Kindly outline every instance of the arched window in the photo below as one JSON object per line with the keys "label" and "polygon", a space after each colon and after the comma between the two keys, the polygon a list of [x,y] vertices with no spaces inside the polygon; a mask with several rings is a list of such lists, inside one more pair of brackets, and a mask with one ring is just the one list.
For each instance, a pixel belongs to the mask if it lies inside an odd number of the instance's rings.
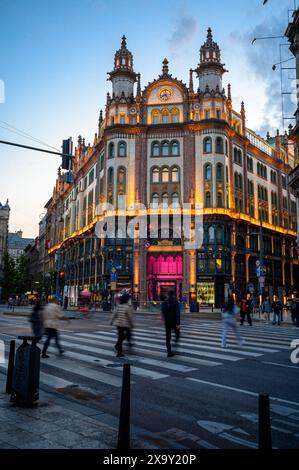
{"label": "arched window", "polygon": [[152,182],[155,183],[159,183],[160,177],[160,173],[159,168],[156,167],[152,169]]}
{"label": "arched window", "polygon": [[110,142],[108,148],[108,158],[114,158],[115,154],[115,146],[113,142]]}
{"label": "arched window", "polygon": [[179,182],[179,168],[177,167],[173,167],[171,172],[172,178],[172,182]]}
{"label": "arched window", "polygon": [[224,151],[223,143],[223,139],[221,137],[217,137],[216,140],[216,153],[223,153]]}
{"label": "arched window", "polygon": [[126,178],[126,169],[123,167],[119,167],[118,170],[118,174],[117,178],[118,184],[123,185],[125,186]]}
{"label": "arched window", "polygon": [[211,195],[210,191],[206,191],[205,196],[205,206],[206,208],[210,208],[211,206]]}
{"label": "arched window", "polygon": [[226,139],[225,141],[225,150],[226,156],[228,153],[228,143]]}
{"label": "arched window", "polygon": [[162,156],[168,156],[169,154],[169,143],[168,141],[164,141],[163,143],[162,141]]}
{"label": "arched window", "polygon": [[204,172],[204,178],[207,180],[211,180],[212,178],[212,165],[209,163],[205,165]]}
{"label": "arched window", "polygon": [[108,184],[114,183],[113,182],[113,177],[114,169],[110,167],[108,170]]}
{"label": "arched window", "polygon": [[216,240],[217,244],[222,244],[223,242],[223,227],[221,226],[217,226],[216,231]]}
{"label": "arched window", "polygon": [[174,123],[179,121],[179,110],[176,108],[171,111],[171,122]]}
{"label": "arched window", "polygon": [[219,180],[223,180],[223,165],[220,163],[218,163],[216,167],[216,178]]}
{"label": "arched window", "polygon": [[208,229],[208,237],[209,243],[214,243],[215,239],[215,230],[213,226],[210,226]]}
{"label": "arched window", "polygon": [[107,187],[107,202],[111,204],[113,204],[114,194],[114,169],[110,167],[108,170],[107,181],[108,182]]}
{"label": "arched window", "polygon": [[218,191],[217,194],[217,207],[219,208],[223,207],[223,195],[222,191]]}
{"label": "arched window", "polygon": [[166,167],[164,167],[162,171],[162,182],[164,183],[169,182],[169,169]]}
{"label": "arched window", "polygon": [[177,141],[173,141],[170,143],[171,151],[171,155],[178,156],[179,154],[179,142]]}
{"label": "arched window", "polygon": [[179,197],[178,193],[173,193],[172,196],[172,203],[173,207],[178,207],[179,205]]}
{"label": "arched window", "polygon": [[238,160],[238,151],[236,147],[234,147],[234,162],[236,162],[237,164]]}
{"label": "arched window", "polygon": [[240,190],[243,190],[243,179],[241,174],[239,174],[239,182],[238,186]]}
{"label": "arched window", "polygon": [[152,124],[159,124],[160,122],[160,114],[159,110],[153,110],[152,113]]}
{"label": "arched window", "polygon": [[169,115],[169,111],[165,109],[163,110],[162,111],[162,123],[168,123],[170,122],[169,117],[170,117]]}
{"label": "arched window", "polygon": [[162,196],[162,206],[163,208],[167,208],[169,203],[168,200],[169,202],[168,194],[166,193],[165,192]]}
{"label": "arched window", "polygon": [[239,184],[238,178],[238,174],[236,171],[234,174],[234,182],[235,188],[238,188],[238,182]]}
{"label": "arched window", "polygon": [[211,137],[206,137],[203,142],[203,152],[206,153],[211,153],[212,151],[212,141]]}
{"label": "arched window", "polygon": [[154,157],[159,157],[160,155],[160,146],[159,142],[155,141],[153,142],[152,143],[152,150],[151,155]]}
{"label": "arched window", "polygon": [[241,166],[242,164],[242,152],[239,148],[238,153],[238,162]]}
{"label": "arched window", "polygon": [[126,157],[127,155],[127,145],[125,141],[120,141],[118,144],[118,157]]}
{"label": "arched window", "polygon": [[152,196],[152,204],[153,208],[158,208],[159,204],[159,195],[156,193],[155,192]]}

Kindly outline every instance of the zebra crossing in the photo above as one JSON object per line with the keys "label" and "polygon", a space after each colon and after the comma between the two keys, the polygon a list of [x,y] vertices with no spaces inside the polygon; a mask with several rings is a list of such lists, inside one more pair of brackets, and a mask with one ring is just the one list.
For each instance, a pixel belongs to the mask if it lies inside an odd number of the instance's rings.
{"label": "zebra crossing", "polygon": [[[263,325],[243,326],[240,330],[245,342],[241,348],[231,332],[228,335],[228,346],[225,350],[221,348],[221,341],[222,325],[220,321],[183,321],[180,341],[174,348],[175,356],[171,358],[166,358],[165,335],[163,328],[154,321],[144,325],[140,320],[134,331],[133,336],[134,348],[128,354],[124,343],[125,358],[116,359],[114,347],[116,339],[116,334],[113,328],[106,325],[94,331],[85,331],[75,332],[64,330],[61,336],[61,342],[66,352],[64,357],[56,358],[56,350],[53,344],[48,350],[51,357],[46,360],[41,359],[41,383],[55,389],[82,384],[87,382],[97,388],[103,385],[114,388],[121,387],[123,362],[130,362],[132,366],[132,386],[140,379],[154,381],[164,380],[174,376],[186,379],[195,372],[204,368],[216,368],[225,364],[232,366],[236,363],[247,359],[260,360],[267,354],[273,354],[274,362],[276,354],[290,349],[291,340],[298,336],[298,332],[291,328],[280,328],[269,325]],[[2,334],[0,329],[0,339],[5,341],[7,356],[9,339],[7,334]],[[26,319],[17,321],[18,327],[25,326]],[[5,370],[8,364],[0,364],[0,369]],[[13,319],[5,319],[3,323],[8,324]],[[289,363],[284,366],[291,367]]]}

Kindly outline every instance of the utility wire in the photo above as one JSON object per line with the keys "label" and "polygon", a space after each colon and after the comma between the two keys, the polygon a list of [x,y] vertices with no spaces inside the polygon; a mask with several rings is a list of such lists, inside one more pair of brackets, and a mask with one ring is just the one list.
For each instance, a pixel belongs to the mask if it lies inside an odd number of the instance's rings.
{"label": "utility wire", "polygon": [[1,127],[4,129],[17,134],[18,135],[22,136],[29,139],[53,149],[58,151],[60,150],[56,148],[31,135],[28,133],[21,130],[14,126],[4,121],[0,120],[1,123],[7,125],[5,126],[9,126],[9,128],[6,128],[2,126],[0,126]]}

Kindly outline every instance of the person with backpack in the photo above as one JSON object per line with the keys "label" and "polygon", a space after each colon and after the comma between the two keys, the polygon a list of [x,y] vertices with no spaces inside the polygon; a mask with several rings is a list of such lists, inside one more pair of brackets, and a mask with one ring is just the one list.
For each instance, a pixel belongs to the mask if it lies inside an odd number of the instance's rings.
{"label": "person with backpack", "polygon": [[129,305],[128,302],[130,298],[129,294],[124,294],[120,297],[120,301],[115,310],[115,312],[111,321],[111,325],[113,324],[117,327],[118,333],[118,338],[116,343],[115,348],[117,352],[116,357],[124,357],[122,349],[122,344],[125,338],[128,340],[129,346],[133,346],[131,342],[131,332],[134,325],[133,322],[133,309],[132,305]]}
{"label": "person with backpack", "polygon": [[179,303],[175,297],[174,291],[169,291],[168,297],[162,304],[162,313],[165,325],[166,339],[167,357],[173,357],[174,355],[171,349],[171,336],[173,330],[176,337],[176,343],[180,337],[180,308]]}
{"label": "person with backpack", "polygon": [[227,302],[224,307],[223,320],[223,325],[222,342],[221,344],[222,348],[226,348],[228,330],[231,328],[234,332],[237,340],[240,346],[244,345],[244,341],[241,336],[239,332],[237,327],[237,323],[235,317],[240,311],[240,309],[236,303],[235,303],[233,298],[229,298]]}

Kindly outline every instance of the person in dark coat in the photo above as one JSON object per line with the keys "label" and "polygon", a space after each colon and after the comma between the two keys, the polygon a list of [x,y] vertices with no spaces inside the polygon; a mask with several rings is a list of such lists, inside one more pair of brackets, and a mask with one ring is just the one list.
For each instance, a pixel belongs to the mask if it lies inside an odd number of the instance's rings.
{"label": "person in dark coat", "polygon": [[43,306],[40,299],[38,299],[33,307],[32,312],[30,317],[30,321],[33,333],[34,336],[40,339],[42,339],[41,338],[43,334]]}
{"label": "person in dark coat", "polygon": [[282,310],[283,307],[281,302],[279,299],[275,298],[274,302],[272,303],[273,315],[273,320],[272,324],[275,325],[276,323],[276,318],[278,326],[280,326]]}
{"label": "person in dark coat", "polygon": [[244,323],[245,317],[246,315],[248,323],[251,327],[252,326],[252,322],[251,315],[253,307],[252,306],[252,302],[250,299],[244,300],[246,299],[243,299],[241,305],[241,325],[245,324]]}
{"label": "person in dark coat", "polygon": [[180,336],[180,308],[179,303],[176,298],[173,291],[169,291],[168,297],[162,304],[162,314],[164,319],[166,334],[166,340],[167,356],[173,358],[174,354],[171,350],[171,334],[174,330],[176,338],[176,341],[178,341]]}

